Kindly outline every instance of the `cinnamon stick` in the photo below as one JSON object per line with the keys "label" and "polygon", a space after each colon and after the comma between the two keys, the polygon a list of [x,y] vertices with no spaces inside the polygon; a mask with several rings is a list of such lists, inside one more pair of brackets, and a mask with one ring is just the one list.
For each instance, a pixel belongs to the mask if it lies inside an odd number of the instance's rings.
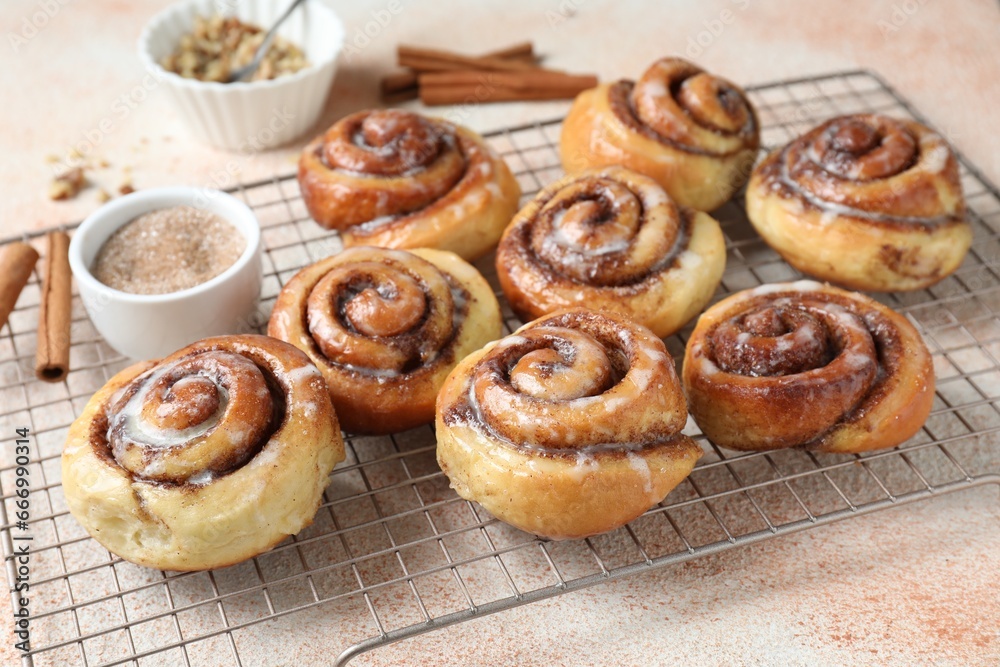
{"label": "cinnamon stick", "polygon": [[533,50],[533,43],[529,41],[516,44],[483,54],[479,57],[487,57],[507,59],[523,59],[535,62],[537,58]]}
{"label": "cinnamon stick", "polygon": [[448,51],[407,46],[399,46],[398,51],[398,64],[421,71],[444,71],[460,69],[465,69],[499,71],[522,71],[534,68],[534,64],[523,60],[492,56],[467,56]]}
{"label": "cinnamon stick", "polygon": [[69,370],[69,356],[71,340],[71,275],[68,256],[69,236],[63,232],[50,232],[47,236],[47,253],[42,284],[35,372],[38,379],[50,382],[62,382]]}
{"label": "cinnamon stick", "polygon": [[419,88],[420,101],[427,106],[438,106],[458,104],[484,103],[514,101],[533,101],[571,99],[576,96],[563,91],[522,90],[500,87],[493,88],[484,93],[481,86],[456,86],[446,87]]}
{"label": "cinnamon stick", "polygon": [[[386,75],[381,82],[381,93],[384,100],[395,102],[418,98],[418,70],[412,70]],[[476,58],[496,58],[514,60],[533,66],[538,62],[531,42],[524,42],[476,56]],[[450,59],[455,56],[463,58],[460,54],[439,50],[438,53],[447,53]],[[420,49],[416,47],[401,46],[400,49]],[[441,68],[441,61],[434,60],[434,64]]]}
{"label": "cinnamon stick", "polygon": [[421,74],[418,78],[421,102],[429,106],[476,102],[522,101],[535,100],[571,99],[581,92],[597,85],[597,78],[592,75],[573,75],[558,71],[537,69],[530,71],[513,73],[460,71]]}
{"label": "cinnamon stick", "polygon": [[498,72],[458,71],[429,73],[419,75],[418,79],[421,87],[480,85],[491,85],[518,90],[570,90],[578,92],[597,85],[597,77],[593,75],[577,75],[555,70],[539,69],[514,73]]}
{"label": "cinnamon stick", "polygon": [[23,242],[14,242],[0,248],[0,328],[6,323],[10,314],[13,310],[21,292],[29,280],[39,256],[32,246]]}
{"label": "cinnamon stick", "polygon": [[[385,76],[381,82],[381,88],[383,95],[395,94],[417,86],[419,70],[413,70],[393,73]],[[536,61],[531,51],[531,43],[525,44],[484,54],[478,58],[501,58],[519,61],[533,66]],[[527,46],[526,51],[520,46]]]}
{"label": "cinnamon stick", "polygon": [[387,75],[382,78],[380,85],[382,96],[386,97],[404,92],[412,88],[415,94],[418,81],[418,74],[414,71],[403,71]]}

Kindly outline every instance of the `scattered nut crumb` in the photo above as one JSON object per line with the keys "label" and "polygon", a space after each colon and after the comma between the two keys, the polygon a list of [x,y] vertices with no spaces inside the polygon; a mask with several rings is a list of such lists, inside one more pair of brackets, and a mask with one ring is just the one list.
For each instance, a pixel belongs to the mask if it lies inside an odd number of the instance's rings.
{"label": "scattered nut crumb", "polygon": [[102,158],[98,163],[98,167],[101,168],[107,168],[111,165],[110,164],[107,160]]}
{"label": "scattered nut crumb", "polygon": [[49,192],[50,199],[55,200],[67,200],[75,197],[86,184],[86,179],[82,168],[76,167],[56,177],[50,185]]}
{"label": "scattered nut crumb", "polygon": [[74,148],[69,151],[69,159],[82,159],[83,155],[78,149]]}
{"label": "scattered nut crumb", "polygon": [[57,163],[61,160],[60,159],[59,157],[53,154],[49,154],[45,158],[46,163],[52,164]]}
{"label": "scattered nut crumb", "polygon": [[125,182],[119,186],[118,190],[121,195],[129,194],[136,191],[131,182]]}
{"label": "scattered nut crumb", "polygon": [[104,189],[100,189],[97,194],[97,198],[100,203],[105,203],[111,199],[111,195]]}

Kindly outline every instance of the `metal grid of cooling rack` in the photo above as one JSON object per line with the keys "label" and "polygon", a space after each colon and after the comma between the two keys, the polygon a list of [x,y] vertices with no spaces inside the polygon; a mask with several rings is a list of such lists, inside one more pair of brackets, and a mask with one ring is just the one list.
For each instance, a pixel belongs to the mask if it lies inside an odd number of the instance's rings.
{"label": "metal grid of cooling rack", "polygon": [[[74,302],[72,373],[59,385],[35,381],[32,371],[38,304],[37,276],[30,282],[0,339],[0,430],[6,439],[18,426],[31,428],[31,517],[26,532],[13,526],[16,473],[12,447],[0,449],[0,538],[11,591],[15,580],[14,537],[32,536],[32,643],[24,665],[269,665],[276,643],[308,663],[311,640],[298,632],[305,626],[336,628],[341,646],[323,645],[315,659],[327,663],[331,649],[343,650],[337,664],[386,643],[543,598],[829,522],[978,485],[1000,483],[1000,457],[990,445],[1000,427],[1000,193],[963,159],[962,178],[977,240],[957,274],[925,291],[881,296],[919,326],[933,352],[938,385],[933,413],[921,432],[900,448],[857,457],[798,452],[736,453],[718,449],[687,424],[707,453],[690,477],[663,502],[620,531],[581,541],[547,543],[497,522],[476,505],[457,498],[435,464],[433,429],[425,427],[390,437],[347,437],[347,461],[336,469],[314,524],[268,553],[234,567],[203,573],[163,573],[123,562],[89,538],[67,512],[59,482],[59,457],[66,428],[93,392],[126,363],[96,334],[77,298]],[[919,118],[912,108],[873,73],[855,71],[752,87],[747,91],[760,112],[765,147],[777,147],[828,116],[872,110]],[[301,266],[339,249],[339,241],[309,220],[292,175],[239,186],[236,191],[260,217],[265,245],[265,281],[257,328],[263,325],[282,283]],[[728,239],[728,266],[716,299],[737,290],[799,276],[752,232],[739,205],[733,201],[717,213]],[[561,123],[551,120],[485,135],[515,171],[527,198],[562,174],[555,149]],[[690,328],[666,342],[678,358]],[[491,261],[479,265],[496,286]],[[518,325],[508,309],[507,328]]]}

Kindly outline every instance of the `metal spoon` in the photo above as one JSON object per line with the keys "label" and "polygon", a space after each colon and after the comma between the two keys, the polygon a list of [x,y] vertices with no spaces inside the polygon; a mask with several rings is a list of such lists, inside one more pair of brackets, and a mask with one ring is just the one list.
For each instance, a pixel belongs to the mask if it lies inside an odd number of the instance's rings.
{"label": "metal spoon", "polygon": [[296,8],[306,0],[294,0],[268,31],[265,36],[262,42],[256,51],[252,60],[246,65],[231,72],[226,81],[228,83],[247,80],[256,71],[269,48],[275,36],[278,29]]}

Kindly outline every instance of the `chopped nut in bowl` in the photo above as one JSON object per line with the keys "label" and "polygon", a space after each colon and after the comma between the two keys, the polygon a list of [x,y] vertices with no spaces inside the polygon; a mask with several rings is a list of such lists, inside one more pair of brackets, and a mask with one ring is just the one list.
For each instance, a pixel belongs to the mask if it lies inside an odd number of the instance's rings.
{"label": "chopped nut in bowl", "polygon": [[227,4],[227,15],[216,14],[220,4],[217,0],[184,0],[158,13],[145,28],[139,40],[139,53],[148,70],[158,79],[186,125],[197,139],[224,149],[246,153],[287,143],[311,128],[321,113],[335,73],[337,59],[344,41],[344,25],[333,11],[320,0],[305,1],[283,24],[253,80],[224,83],[230,71],[249,61],[264,35],[261,26],[270,27],[288,4],[271,0],[245,0]]}
{"label": "chopped nut in bowl", "polygon": [[[267,31],[257,25],[245,23],[236,17],[217,14],[210,17],[196,16],[193,31],[183,36],[176,50],[162,60],[161,65],[167,70],[183,77],[205,81],[228,82],[232,72],[249,64],[263,41]],[[267,80],[294,73],[308,66],[308,61],[301,48],[278,35],[273,41],[249,81]]]}

